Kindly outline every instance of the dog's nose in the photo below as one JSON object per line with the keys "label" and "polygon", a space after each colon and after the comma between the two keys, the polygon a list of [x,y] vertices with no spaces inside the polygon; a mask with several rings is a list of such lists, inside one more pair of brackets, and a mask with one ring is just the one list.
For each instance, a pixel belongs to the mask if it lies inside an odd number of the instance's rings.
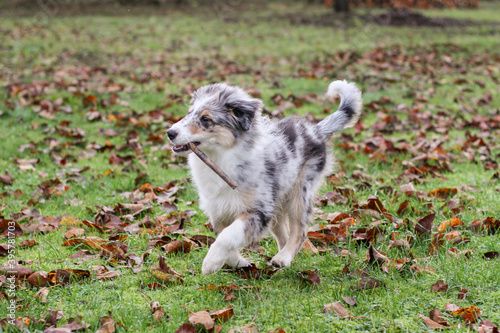
{"label": "dog's nose", "polygon": [[175,139],[175,138],[178,134],[179,133],[175,130],[174,130],[171,129],[167,131],[167,135],[168,137],[171,141]]}

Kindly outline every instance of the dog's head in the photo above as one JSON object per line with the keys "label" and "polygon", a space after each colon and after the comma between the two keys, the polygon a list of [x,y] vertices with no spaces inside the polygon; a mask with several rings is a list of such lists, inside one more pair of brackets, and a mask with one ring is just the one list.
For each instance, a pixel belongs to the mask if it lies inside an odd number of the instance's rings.
{"label": "dog's head", "polygon": [[183,119],[173,125],[167,132],[168,137],[173,144],[173,151],[178,154],[184,154],[189,152],[188,143],[193,142],[201,148],[209,149],[216,147],[231,148],[235,143],[237,138],[244,133],[249,131],[256,117],[260,114],[263,104],[261,100],[253,98],[241,88],[227,85],[222,83],[217,83],[204,86],[200,88],[193,94],[188,113]]}

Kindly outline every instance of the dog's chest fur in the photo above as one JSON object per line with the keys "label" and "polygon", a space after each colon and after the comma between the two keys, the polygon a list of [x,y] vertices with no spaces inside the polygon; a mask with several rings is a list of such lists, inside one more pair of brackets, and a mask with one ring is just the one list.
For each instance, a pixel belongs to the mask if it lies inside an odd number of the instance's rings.
{"label": "dog's chest fur", "polygon": [[[250,158],[250,152],[241,153],[232,149],[227,151],[219,158],[209,157],[223,170],[233,179],[237,181],[239,185],[237,189],[232,189],[214,172],[195,155],[191,154],[188,159],[192,177],[198,190],[200,202],[200,207],[209,217],[215,228],[218,223],[222,228],[232,223],[237,216],[245,212],[254,200],[255,191],[248,186],[252,183],[250,170],[243,167]],[[251,167],[256,167],[255,164]]]}

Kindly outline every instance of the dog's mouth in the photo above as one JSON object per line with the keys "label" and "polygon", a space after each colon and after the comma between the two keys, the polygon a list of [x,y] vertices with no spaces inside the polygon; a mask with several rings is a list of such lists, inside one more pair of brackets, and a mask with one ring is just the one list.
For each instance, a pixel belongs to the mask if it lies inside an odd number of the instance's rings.
{"label": "dog's mouth", "polygon": [[[183,153],[184,153],[190,150],[188,144],[184,144],[186,145],[174,145],[172,148],[173,151],[178,154]],[[197,146],[201,144],[202,143],[198,142],[192,142]]]}

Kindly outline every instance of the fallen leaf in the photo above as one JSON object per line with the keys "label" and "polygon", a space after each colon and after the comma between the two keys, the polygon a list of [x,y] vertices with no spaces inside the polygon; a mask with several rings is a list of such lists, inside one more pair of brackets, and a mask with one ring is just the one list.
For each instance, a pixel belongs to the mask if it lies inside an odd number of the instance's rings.
{"label": "fallen leaf", "polygon": [[439,324],[427,317],[420,314],[418,314],[418,317],[423,320],[426,326],[432,328],[437,329],[441,329],[445,328],[443,326]]}
{"label": "fallen leaf", "polygon": [[369,277],[364,277],[358,281],[359,282],[352,286],[351,285],[351,289],[356,290],[363,290],[372,289],[380,287],[385,285],[383,283],[373,278]]}
{"label": "fallen leaf", "polygon": [[213,329],[215,325],[215,321],[214,320],[207,311],[200,311],[193,313],[189,314],[189,321],[198,331],[198,328],[203,328],[207,330],[209,330]]}
{"label": "fallen leaf", "polygon": [[457,310],[461,308],[459,306],[452,303],[447,303],[445,306],[445,310],[449,312],[452,312]]}
{"label": "fallen leaf", "polygon": [[409,206],[410,201],[409,200],[405,200],[407,201],[404,201],[400,204],[398,209],[397,212],[398,215],[401,215],[408,211],[410,209]]}
{"label": "fallen leaf", "polygon": [[258,333],[259,331],[258,327],[254,324],[250,324],[250,325],[243,326],[235,328],[229,330],[228,333]]}
{"label": "fallen leaf", "polygon": [[107,272],[101,273],[97,273],[95,277],[99,280],[108,280],[113,279],[120,276],[122,273],[119,271],[109,271]]}
{"label": "fallen leaf", "polygon": [[116,330],[116,325],[114,319],[111,315],[111,312],[109,316],[104,316],[99,318],[99,320],[101,327],[94,333],[114,333]]}
{"label": "fallen leaf", "polygon": [[465,299],[468,292],[468,290],[466,289],[463,289],[459,290],[458,294],[457,299],[461,299],[461,300]]}
{"label": "fallen leaf", "polygon": [[0,266],[0,273],[6,276],[10,276],[13,275],[17,278],[25,279],[35,272],[31,268],[16,264],[15,264],[12,268],[9,264],[9,266]]}
{"label": "fallen leaf", "polygon": [[442,317],[442,313],[441,310],[437,309],[434,309],[429,312],[429,318],[435,322],[441,325],[446,326],[450,326],[448,322]]}
{"label": "fallen leaf", "polygon": [[438,292],[446,292],[448,289],[448,284],[444,283],[444,281],[442,280],[438,280],[436,283],[431,286],[431,291]]}
{"label": "fallen leaf", "polygon": [[388,249],[394,248],[402,250],[409,250],[411,246],[407,240],[408,239],[406,239],[399,238],[394,240],[389,241],[389,244]]}
{"label": "fallen leaf", "polygon": [[320,278],[316,270],[309,270],[307,271],[299,271],[298,274],[303,280],[308,282],[312,284],[314,286],[313,287],[317,288],[320,284],[321,283]]}
{"label": "fallen leaf", "polygon": [[500,252],[495,251],[492,251],[484,253],[483,257],[489,260],[492,260],[500,257]]}
{"label": "fallen leaf", "polygon": [[47,297],[49,293],[49,288],[45,287],[43,288],[42,288],[36,293],[35,297],[39,299],[41,303],[47,303]]}
{"label": "fallen leaf", "polygon": [[152,270],[151,273],[153,277],[164,282],[174,284],[183,284],[183,280],[178,276],[166,273],[162,271],[158,270]]}
{"label": "fallen leaf", "polygon": [[455,217],[448,220],[446,220],[442,222],[438,228],[438,232],[443,232],[448,228],[455,228],[462,225],[465,225],[464,221],[463,223],[459,218],[455,218]]}
{"label": "fallen leaf", "polygon": [[237,299],[237,297],[235,295],[228,291],[226,291],[225,294],[224,300],[227,301],[231,301]]}
{"label": "fallen leaf", "polygon": [[430,197],[431,196],[435,196],[439,199],[446,199],[450,198],[458,193],[458,190],[455,188],[439,188],[429,192]]}
{"label": "fallen leaf", "polygon": [[369,264],[373,264],[375,263],[379,265],[380,267],[386,264],[391,260],[382,252],[377,250],[371,245],[370,244],[368,255],[368,262]]}
{"label": "fallen leaf", "polygon": [[481,316],[481,312],[479,308],[475,306],[468,306],[470,307],[460,308],[452,312],[451,311],[451,315],[458,316],[462,316],[463,320],[468,323],[472,323],[476,322],[479,317]]}
{"label": "fallen leaf", "polygon": [[100,250],[103,248],[100,246],[106,242],[104,239],[94,236],[90,236],[88,237],[76,238],[72,238],[62,243],[62,246],[73,246],[81,244],[85,244],[91,248]]}
{"label": "fallen leaf", "polygon": [[48,276],[47,272],[43,271],[37,271],[39,272],[35,272],[28,277],[27,280],[32,286],[39,287],[43,287],[47,285],[47,284],[52,281],[48,278]]}
{"label": "fallen leaf", "polygon": [[225,309],[212,311],[209,313],[211,317],[215,320],[221,321],[223,322],[227,321],[232,317],[234,316],[234,312],[232,308],[227,308]]}
{"label": "fallen leaf", "polygon": [[15,248],[13,245],[6,244],[0,244],[0,256],[7,256],[10,249],[14,254]]}
{"label": "fallen leaf", "polygon": [[77,238],[83,236],[83,235],[85,232],[86,231],[82,228],[73,228],[71,229],[62,236],[66,239],[75,238]]}
{"label": "fallen leaf", "polygon": [[322,313],[330,312],[334,312],[340,317],[349,317],[350,315],[346,308],[339,302],[334,302],[325,305],[322,311]]}
{"label": "fallen leaf", "polygon": [[344,302],[351,306],[355,306],[356,304],[356,300],[354,296],[350,296],[352,297],[343,297],[341,298],[345,301]]}
{"label": "fallen leaf", "polygon": [[165,318],[165,313],[164,309],[161,308],[159,302],[155,301],[153,301],[150,306],[153,317],[156,322],[162,322]]}
{"label": "fallen leaf", "polygon": [[1,214],[0,216],[0,237],[8,237],[19,236],[23,235],[23,231],[18,223],[12,220],[5,219]]}
{"label": "fallen leaf", "polygon": [[174,332],[177,333],[195,333],[196,331],[194,326],[190,323],[184,323]]}
{"label": "fallen leaf", "polygon": [[0,182],[4,184],[11,185],[12,185],[14,180],[9,172],[7,171],[5,175],[0,174]]}
{"label": "fallen leaf", "polygon": [[26,240],[25,240],[18,245],[19,248],[23,248],[32,247],[36,245],[38,245],[37,244],[36,240],[32,239],[28,239]]}
{"label": "fallen leaf", "polygon": [[478,324],[478,333],[498,333],[500,332],[499,327],[495,326],[492,322],[486,319]]}
{"label": "fallen leaf", "polygon": [[436,214],[432,213],[418,220],[415,226],[415,232],[417,236],[425,235],[430,233],[432,229],[432,222],[434,221]]}

